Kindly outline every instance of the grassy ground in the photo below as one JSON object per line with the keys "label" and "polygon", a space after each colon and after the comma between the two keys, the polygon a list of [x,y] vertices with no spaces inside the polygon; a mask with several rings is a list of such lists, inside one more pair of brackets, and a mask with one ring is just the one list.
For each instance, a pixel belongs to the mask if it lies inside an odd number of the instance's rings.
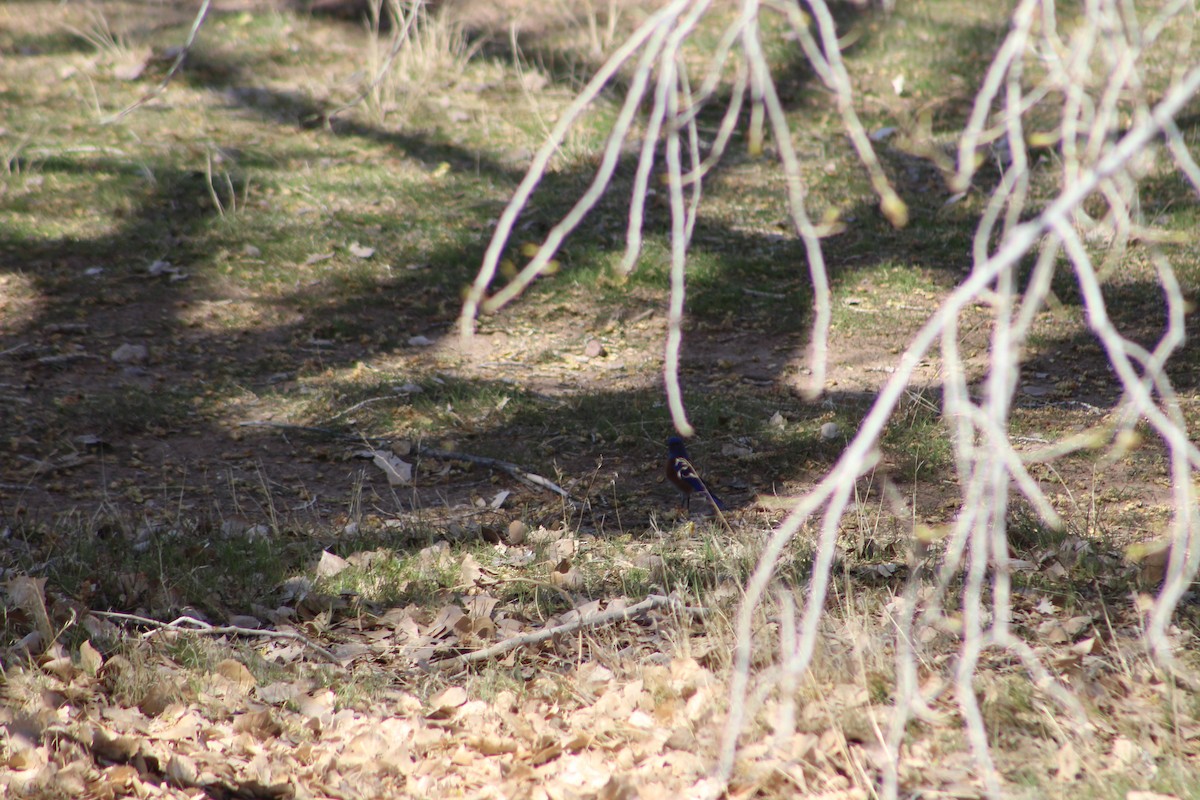
{"label": "grassy ground", "polygon": [[[690,417],[700,432],[692,455],[731,507],[730,528],[678,513],[661,468],[670,424],[661,384],[668,255],[666,207],[650,204],[646,251],[630,283],[617,282],[633,164],[561,254],[562,267],[460,345],[451,329],[500,211],[549,128],[612,45],[606,7],[519,14],[512,38],[500,4],[464,4],[425,21],[390,72],[363,103],[344,109],[387,52],[387,36],[364,24],[251,3],[213,10],[185,67],[163,95],[113,124],[104,122],[163,78],[193,10],[176,4],[23,2],[0,7],[0,294],[0,567],[5,571],[3,751],[15,786],[27,791],[268,793],[535,796],[543,784],[584,797],[705,796],[724,712],[732,614],[779,504],[820,478],[853,434],[907,338],[965,273],[984,192],[954,202],[919,138],[921,118],[940,144],[949,143],[1008,24],[1004,13],[983,3],[903,2],[895,15],[843,8],[849,62],[867,129],[900,128],[879,152],[912,217],[900,231],[887,224],[839,126],[834,103],[782,36],[771,47],[817,218],[836,212],[847,228],[825,243],[834,288],[833,363],[822,400],[801,398],[811,297],[803,247],[789,231],[776,163],[747,156],[740,137],[709,184],[693,242],[682,380]],[[1150,440],[1125,453],[1105,444],[1035,474],[1069,525],[1049,532],[1018,507],[1012,525],[1014,555],[1033,565],[1019,576],[1014,624],[1084,701],[1096,732],[1086,739],[1005,655],[987,658],[977,688],[999,767],[1015,795],[1119,798],[1135,788],[1194,798],[1200,708],[1141,655],[1135,593],[1147,585],[1120,551],[1163,532],[1170,500],[1161,450]],[[798,732],[786,743],[771,735],[781,697],[758,698],[732,795],[870,797],[882,768],[878,736],[893,703],[892,605],[915,559],[913,531],[936,531],[958,513],[958,487],[939,405],[939,364],[930,358],[883,439],[880,469],[859,484],[814,671],[794,693]],[[1109,424],[1115,386],[1065,270],[1027,353],[1012,435],[1029,446]],[[619,98],[619,80],[561,152],[520,223],[508,257],[518,265],[586,186]],[[903,789],[972,797],[980,791],[949,688],[906,736]],[[670,593],[705,616],[672,607],[451,671],[436,661],[594,611]],[[1163,305],[1148,248],[1136,247],[1107,276],[1109,307],[1121,329],[1152,343],[1163,327]],[[1197,213],[1191,188],[1165,171],[1147,178],[1142,214],[1167,231],[1191,233]],[[150,625],[93,611],[169,621],[187,613],[212,623],[305,634],[333,660],[294,639],[142,632]],[[790,550],[779,583],[802,604],[813,550],[809,531]],[[945,679],[958,643],[953,631],[929,631],[925,689]],[[961,347],[981,373],[986,364],[988,309],[976,308],[964,322]],[[1190,299],[1200,287],[1198,248],[1192,240],[1166,245]],[[1193,424],[1200,362],[1187,346],[1171,369]],[[478,459],[511,461],[562,486],[572,503]],[[366,450],[413,462],[416,480],[392,487]],[[1034,187],[1043,200],[1055,188],[1055,154],[1038,155]],[[783,607],[771,607],[758,624],[763,654],[775,648]],[[1191,606],[1177,619],[1180,647],[1195,643]],[[628,3],[616,21],[625,30],[645,13]],[[1194,115],[1180,122],[1196,142]]]}

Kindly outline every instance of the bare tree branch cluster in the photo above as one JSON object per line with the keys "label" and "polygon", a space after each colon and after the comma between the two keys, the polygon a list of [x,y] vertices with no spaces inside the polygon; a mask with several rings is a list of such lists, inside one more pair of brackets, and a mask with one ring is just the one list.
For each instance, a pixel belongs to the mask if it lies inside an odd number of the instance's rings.
{"label": "bare tree branch cluster", "polygon": [[[786,695],[811,666],[842,521],[856,481],[876,465],[878,442],[923,359],[940,346],[945,417],[952,429],[962,508],[948,535],[932,594],[909,585],[895,625],[897,712],[882,736],[889,755],[882,796],[897,797],[901,742],[909,719],[929,708],[917,685],[917,630],[946,620],[951,599],[963,631],[954,676],[958,706],[988,793],[1002,794],[972,682],[985,650],[1005,649],[1022,662],[1036,684],[1089,730],[1083,708],[1067,687],[1058,683],[1012,626],[1007,526],[1013,492],[1025,498],[1049,526],[1063,523],[1027,466],[1089,446],[1077,437],[1028,455],[1014,449],[1008,434],[1021,359],[1032,325],[1050,297],[1051,278],[1065,260],[1079,284],[1089,323],[1123,389],[1114,436],[1144,420],[1168,449],[1175,512],[1169,569],[1145,630],[1147,645],[1162,664],[1172,663],[1169,620],[1200,562],[1193,472],[1200,463],[1164,365],[1183,341],[1184,300],[1170,260],[1161,250],[1152,253],[1168,309],[1168,327],[1152,350],[1120,332],[1109,317],[1101,287],[1105,274],[1118,266],[1129,242],[1170,239],[1140,217],[1137,186],[1156,159],[1166,159],[1199,191],[1200,172],[1174,119],[1200,90],[1200,69],[1190,48],[1194,3],[1168,0],[1147,11],[1122,0],[1086,0],[1067,26],[1060,23],[1056,0],[1020,0],[1012,12],[1009,31],[977,91],[969,120],[958,137],[958,162],[947,179],[955,192],[976,191],[977,170],[987,160],[1003,167],[976,229],[969,275],[912,338],[855,437],[825,478],[800,499],[769,539],[749,584],[739,616],[729,712],[720,767],[726,779],[732,774],[739,735],[753,713],[751,684],[764,678],[751,671],[754,614],[768,597],[780,557],[802,526],[817,517],[817,553],[803,610],[783,602],[782,668],[771,676]],[[691,433],[678,381],[687,252],[706,174],[721,157],[748,102],[749,148],[761,150],[764,120],[769,122],[785,177],[792,222],[807,251],[815,298],[810,392],[821,391],[829,346],[830,292],[819,228],[808,216],[799,160],[760,40],[759,13],[784,13],[814,71],[836,98],[842,121],[889,221],[901,227],[908,209],[888,180],[854,109],[853,85],[841,56],[835,22],[824,0],[743,0],[695,88],[679,50],[711,5],[707,0],[673,0],[650,15],[586,86],[552,132],[502,215],[460,318],[461,334],[472,335],[478,313],[495,311],[514,299],[541,273],[562,243],[609,187],[624,142],[635,137],[635,114],[651,96],[653,107],[641,123],[623,274],[633,269],[640,251],[647,182],[657,159],[666,164],[671,216],[671,291],[663,374],[673,421],[681,434]],[[550,233],[536,257],[504,289],[488,294],[502,253],[517,219],[573,125],[619,71],[630,70],[629,87],[591,186]],[[958,345],[963,310],[979,305],[991,311],[990,364],[978,392]],[[1031,203],[1029,148],[1053,150],[1061,167],[1056,197],[1040,207]],[[733,82],[724,119],[707,153],[699,148],[695,117],[733,71]],[[1035,264],[1022,286],[1018,266],[1027,258]],[[1099,198],[1100,218],[1086,212],[1084,202]],[[785,705],[779,724],[795,724]],[[1161,63],[1174,65],[1163,81]]]}

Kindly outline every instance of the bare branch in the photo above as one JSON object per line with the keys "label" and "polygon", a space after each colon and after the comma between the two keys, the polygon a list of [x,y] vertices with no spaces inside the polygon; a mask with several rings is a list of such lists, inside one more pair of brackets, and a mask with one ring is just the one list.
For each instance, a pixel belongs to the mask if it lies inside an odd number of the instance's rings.
{"label": "bare branch", "polygon": [[681,612],[690,611],[674,598],[655,594],[634,605],[589,615],[558,625],[509,638],[483,649],[432,662],[430,666],[441,671],[453,669],[467,664],[490,659],[516,648],[540,643],[549,639],[587,629],[630,620],[659,608],[671,608]]}
{"label": "bare branch", "polygon": [[261,637],[288,640],[299,642],[332,664],[342,666],[341,660],[331,652],[319,646],[298,632],[279,631],[228,625],[224,626],[217,626],[189,616],[182,616],[169,623],[142,616],[118,612],[92,610],[87,613],[102,617],[129,621],[155,628],[149,635],[163,631],[182,632],[210,636],[236,635]]}
{"label": "bare branch", "polygon": [[[528,171],[498,221],[479,273],[465,300],[459,323],[461,335],[468,338],[474,334],[475,319],[488,287],[493,279],[502,253],[517,217],[545,173],[551,159],[572,127],[626,61],[652,38],[660,42],[670,21],[679,15],[687,5],[687,0],[676,0],[650,16],[607,61],[563,113],[546,141],[535,155]],[[543,244],[541,251],[523,272],[529,272],[526,283],[549,261],[553,253]]]}
{"label": "bare branch", "polygon": [[569,493],[553,482],[516,464],[498,459],[451,451],[446,451],[418,446],[415,451],[421,456],[443,460],[454,460],[477,464],[494,468],[506,472],[514,477],[538,488],[545,489],[559,495],[569,502],[573,502]]}

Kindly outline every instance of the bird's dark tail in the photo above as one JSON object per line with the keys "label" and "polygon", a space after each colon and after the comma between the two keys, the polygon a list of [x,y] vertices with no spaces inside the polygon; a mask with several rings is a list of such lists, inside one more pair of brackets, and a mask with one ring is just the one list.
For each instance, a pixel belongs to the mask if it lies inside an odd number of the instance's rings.
{"label": "bird's dark tail", "polygon": [[726,511],[727,507],[719,497],[705,486],[704,488],[704,492],[712,504],[720,511]]}

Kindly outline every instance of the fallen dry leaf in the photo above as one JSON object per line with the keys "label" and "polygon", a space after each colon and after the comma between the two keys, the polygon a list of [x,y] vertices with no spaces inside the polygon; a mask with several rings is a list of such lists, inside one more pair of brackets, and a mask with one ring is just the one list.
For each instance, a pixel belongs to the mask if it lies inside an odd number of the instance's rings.
{"label": "fallen dry leaf", "polygon": [[360,259],[370,259],[375,253],[375,248],[362,245],[358,242],[354,241],[347,247],[351,254]]}
{"label": "fallen dry leaf", "polygon": [[373,463],[384,472],[389,484],[393,486],[402,485],[411,485],[413,474],[413,465],[393,454],[376,451],[372,457]]}
{"label": "fallen dry leaf", "polygon": [[248,691],[257,685],[257,681],[244,664],[234,659],[226,659],[217,664],[214,672],[229,681],[243,691]]}
{"label": "fallen dry leaf", "polygon": [[127,762],[139,751],[139,741],[133,737],[127,736],[112,736],[106,731],[98,727],[92,730],[91,750],[101,757],[112,761]]}
{"label": "fallen dry leaf", "polygon": [[431,709],[429,716],[440,715],[447,715],[466,703],[468,699],[467,693],[461,686],[451,686],[432,696],[428,702]]}
{"label": "fallen dry leaf", "polygon": [[180,753],[174,753],[168,760],[165,773],[170,780],[180,786],[197,786],[200,774],[193,759]]}
{"label": "fallen dry leaf", "polygon": [[327,551],[322,551],[320,559],[316,567],[316,574],[320,577],[333,577],[348,568],[350,564],[347,560]]}
{"label": "fallen dry leaf", "polygon": [[103,656],[95,649],[90,640],[86,640],[80,647],[79,656],[79,661],[80,667],[84,673],[90,677],[95,677],[103,665],[104,661]]}
{"label": "fallen dry leaf", "polygon": [[267,708],[238,715],[234,718],[232,729],[239,733],[248,733],[259,741],[263,741],[280,736],[283,732],[283,728]]}
{"label": "fallen dry leaf", "polygon": [[461,583],[467,586],[471,586],[477,583],[482,575],[482,570],[478,561],[469,553],[464,556],[460,566],[460,579]]}
{"label": "fallen dry leaf", "polygon": [[55,630],[49,618],[45,603],[45,590],[46,578],[33,578],[26,576],[18,576],[9,580],[6,585],[7,592],[13,603],[19,607],[34,620],[43,645],[47,646],[55,640]]}

